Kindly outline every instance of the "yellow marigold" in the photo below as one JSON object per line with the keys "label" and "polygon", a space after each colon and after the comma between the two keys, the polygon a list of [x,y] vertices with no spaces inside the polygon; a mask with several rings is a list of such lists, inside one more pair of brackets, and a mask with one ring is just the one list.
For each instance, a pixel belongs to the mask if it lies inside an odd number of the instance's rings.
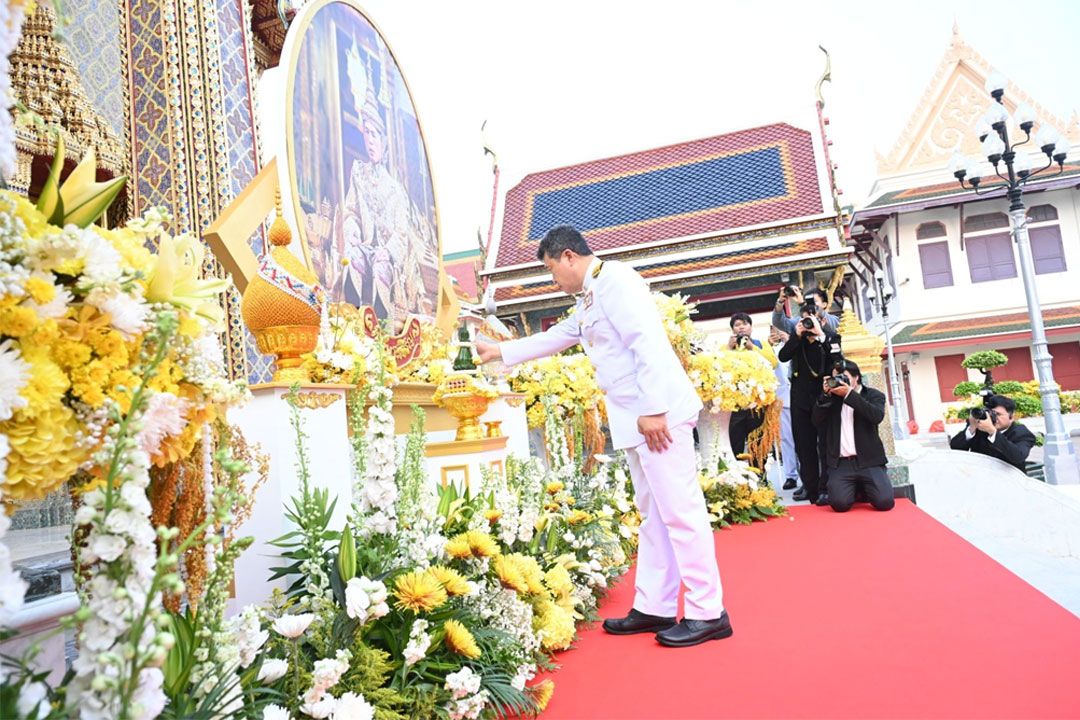
{"label": "yellow marigold", "polygon": [[550,679],[546,679],[537,685],[528,689],[539,712],[544,711],[549,703],[553,695],[555,687],[555,683]]}
{"label": "yellow marigold", "polygon": [[584,523],[590,521],[592,518],[589,512],[578,509],[573,510],[567,518],[568,524],[573,525]]}
{"label": "yellow marigold", "polygon": [[548,589],[556,596],[564,596],[572,594],[574,587],[570,574],[566,567],[562,565],[555,565],[546,572],[544,576],[544,581]]}
{"label": "yellow marigold", "polygon": [[397,599],[396,606],[402,609],[409,609],[415,612],[428,612],[436,609],[446,603],[448,596],[440,582],[432,575],[425,571],[413,571],[398,577],[395,583],[395,595]]}
{"label": "yellow marigold", "polygon": [[55,286],[50,282],[40,277],[35,276],[28,279],[24,284],[24,288],[36,304],[42,305],[50,302],[55,298],[56,292]]}
{"label": "yellow marigold", "polygon": [[48,357],[47,348],[35,345],[22,346],[23,359],[29,363],[31,372],[29,380],[19,393],[29,404],[22,410],[27,417],[32,417],[42,410],[58,405],[70,385],[69,379],[59,366]]}
{"label": "yellow marigold", "polygon": [[490,508],[484,512],[484,515],[490,524],[495,524],[502,517],[503,513],[499,509]]}
{"label": "yellow marigold", "polygon": [[558,480],[547,483],[546,489],[547,493],[554,495],[564,489],[564,483]]}
{"label": "yellow marigold", "polygon": [[6,434],[10,447],[7,457],[7,474],[4,483],[4,495],[19,500],[40,499],[61,485],[75,472],[86,457],[86,451],[77,445],[78,422],[72,410],[58,402],[41,408],[32,416],[28,415],[25,408],[18,410],[9,421],[0,423],[0,432]]}
{"label": "yellow marigold", "polygon": [[439,581],[450,596],[461,596],[466,595],[470,592],[470,587],[465,577],[453,569],[441,566],[432,566],[427,571]]}
{"label": "yellow marigold", "polygon": [[470,659],[478,659],[482,653],[470,631],[459,621],[451,619],[444,622],[445,639],[447,646],[452,652]]}
{"label": "yellow marigold", "polygon": [[446,553],[451,557],[457,559],[463,559],[472,557],[472,551],[468,539],[463,533],[451,539],[446,543],[445,548]]}
{"label": "yellow marigold", "polygon": [[548,598],[544,598],[535,606],[534,619],[534,628],[540,635],[542,648],[550,651],[567,649],[573,641],[576,633],[575,623],[572,614],[562,607],[558,606]]}
{"label": "yellow marigold", "polygon": [[98,356],[104,360],[113,368],[118,368],[128,365],[129,354],[127,344],[121,334],[116,330],[104,328],[99,328],[87,334],[86,341],[91,345]]}
{"label": "yellow marigold", "polygon": [[528,592],[529,586],[526,580],[522,569],[513,556],[499,556],[494,563],[494,569],[502,585],[517,592],[524,593]]}
{"label": "yellow marigold", "polygon": [[488,533],[477,530],[471,530],[466,533],[466,537],[473,555],[480,557],[493,557],[499,554],[499,548],[497,543]]}
{"label": "yellow marigold", "polygon": [[167,356],[158,366],[156,375],[147,383],[149,388],[157,392],[169,392],[179,396],[179,384],[184,376],[183,369]]}
{"label": "yellow marigold", "polygon": [[0,310],[0,335],[18,338],[30,334],[35,328],[38,321],[37,315],[32,308],[21,306],[15,306]]}

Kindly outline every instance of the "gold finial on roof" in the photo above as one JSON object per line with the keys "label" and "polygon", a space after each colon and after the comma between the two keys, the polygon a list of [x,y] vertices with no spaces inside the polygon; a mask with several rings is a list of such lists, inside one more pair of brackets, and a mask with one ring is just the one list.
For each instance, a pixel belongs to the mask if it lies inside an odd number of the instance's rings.
{"label": "gold finial on roof", "polygon": [[291,244],[292,238],[291,230],[287,222],[282,215],[281,204],[281,193],[279,188],[275,192],[275,218],[269,230],[268,237],[272,246],[277,247],[286,247]]}

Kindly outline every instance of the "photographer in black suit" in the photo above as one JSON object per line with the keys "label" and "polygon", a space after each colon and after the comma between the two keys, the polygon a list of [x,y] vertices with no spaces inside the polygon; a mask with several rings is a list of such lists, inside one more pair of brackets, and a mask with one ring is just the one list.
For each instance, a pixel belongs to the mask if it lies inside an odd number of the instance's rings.
{"label": "photographer in black suit", "polygon": [[791,374],[790,399],[793,437],[799,462],[799,472],[803,487],[793,495],[795,500],[809,500],[816,504],[824,505],[829,501],[820,486],[821,472],[818,448],[818,430],[812,420],[812,412],[820,393],[823,379],[830,374],[832,357],[839,354],[840,337],[822,327],[815,303],[807,302],[801,308],[801,318],[794,326],[794,331],[777,354],[780,362],[790,362]]}
{"label": "photographer in black suit", "polygon": [[887,511],[894,507],[893,489],[885,469],[887,461],[883,445],[878,433],[878,426],[885,417],[885,395],[879,391],[861,384],[861,373],[855,362],[843,361],[842,366],[822,383],[823,392],[816,403],[813,412],[813,421],[825,438],[826,457],[825,461],[828,468],[828,494],[831,507],[838,512],[846,512],[854,504],[857,490],[861,487],[867,499],[876,510]]}
{"label": "photographer in black suit", "polygon": [[1013,421],[1016,405],[1012,399],[1004,396],[992,395],[985,402],[986,408],[972,408],[968,421],[968,426],[951,439],[950,447],[955,450],[970,451],[995,457],[1012,465],[1024,472],[1027,458],[1036,441],[1034,434],[1024,426]]}

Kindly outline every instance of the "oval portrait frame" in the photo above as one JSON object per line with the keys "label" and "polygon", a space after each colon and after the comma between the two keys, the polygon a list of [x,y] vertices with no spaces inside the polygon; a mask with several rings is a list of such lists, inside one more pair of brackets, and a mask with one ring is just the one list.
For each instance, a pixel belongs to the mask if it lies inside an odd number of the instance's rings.
{"label": "oval portrait frame", "polygon": [[[378,25],[356,0],[315,0],[301,8],[290,26],[281,55],[286,71],[285,84],[285,142],[287,163],[279,171],[281,186],[286,189],[306,266],[316,274],[322,284],[324,280],[313,259],[312,240],[309,236],[299,183],[301,174],[297,162],[296,114],[294,110],[297,90],[297,72],[308,31],[321,12],[332,6],[341,6],[357,14],[358,19],[369,26],[383,47],[404,88],[413,116],[416,120],[418,137],[425,167],[426,180],[431,199],[431,213],[434,219],[435,262],[436,278],[433,286],[424,288],[423,296],[431,302],[430,322],[437,321],[442,269],[442,230],[437,196],[426,135],[412,89],[393,49]],[[326,288],[330,297],[335,297],[334,288]],[[344,208],[346,198],[341,196],[339,208]],[[340,180],[344,185],[352,180],[343,176]],[[410,318],[418,315],[409,311]],[[348,171],[342,169],[343,175],[348,175]],[[356,303],[361,307],[367,303]]]}

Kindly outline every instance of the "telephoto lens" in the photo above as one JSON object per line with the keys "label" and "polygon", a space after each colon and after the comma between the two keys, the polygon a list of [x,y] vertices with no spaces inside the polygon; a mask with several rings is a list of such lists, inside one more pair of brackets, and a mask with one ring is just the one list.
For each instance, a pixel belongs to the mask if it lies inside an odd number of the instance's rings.
{"label": "telephoto lens", "polygon": [[801,322],[802,326],[806,329],[811,330],[814,328],[814,324],[811,318],[802,318]]}

